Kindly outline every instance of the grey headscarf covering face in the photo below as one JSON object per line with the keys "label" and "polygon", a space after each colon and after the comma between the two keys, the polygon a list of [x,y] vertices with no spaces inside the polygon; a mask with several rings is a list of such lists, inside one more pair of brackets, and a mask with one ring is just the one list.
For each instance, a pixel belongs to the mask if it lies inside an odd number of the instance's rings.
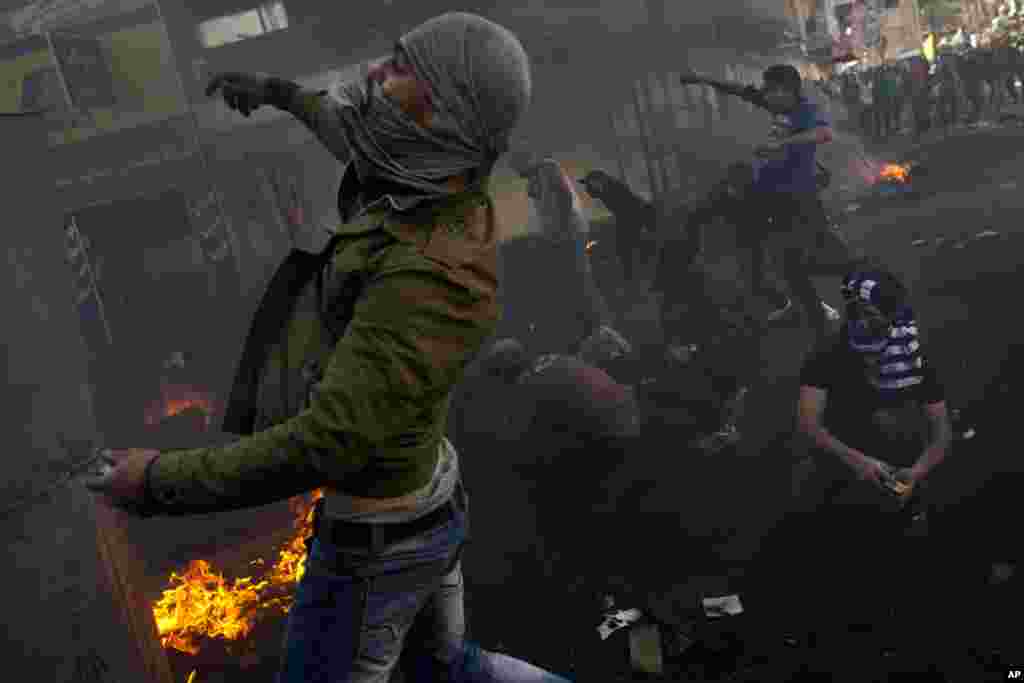
{"label": "grey headscarf covering face", "polygon": [[489,177],[498,158],[508,149],[509,136],[529,105],[532,87],[529,60],[518,39],[504,27],[474,14],[446,13],[420,25],[398,40],[419,79],[429,86],[434,106],[438,109],[429,129],[424,129],[382,95],[378,84],[371,84],[368,79],[358,79],[337,85],[329,94],[342,108],[342,116],[355,170],[362,180],[371,177],[408,190],[400,208],[452,194],[442,180],[470,171],[476,172],[470,181],[478,187]]}

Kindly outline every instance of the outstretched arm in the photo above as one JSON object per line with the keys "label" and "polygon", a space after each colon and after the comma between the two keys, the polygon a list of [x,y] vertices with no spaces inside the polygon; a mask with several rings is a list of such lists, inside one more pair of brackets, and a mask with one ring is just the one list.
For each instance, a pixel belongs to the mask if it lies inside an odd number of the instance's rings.
{"label": "outstretched arm", "polygon": [[706,85],[724,94],[737,97],[760,107],[765,107],[760,90],[752,86],[726,81],[722,81],[701,76],[694,74],[685,74],[680,79],[682,84],[686,85],[699,84]]}

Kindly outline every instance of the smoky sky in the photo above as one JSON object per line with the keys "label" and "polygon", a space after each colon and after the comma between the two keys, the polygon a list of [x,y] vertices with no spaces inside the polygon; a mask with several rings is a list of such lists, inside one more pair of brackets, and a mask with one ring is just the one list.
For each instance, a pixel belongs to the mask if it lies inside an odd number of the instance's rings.
{"label": "smoky sky", "polygon": [[716,0],[715,2],[686,4],[686,13],[693,13],[695,18],[712,16],[729,17],[737,17],[778,19],[785,17],[784,2],[780,0]]}

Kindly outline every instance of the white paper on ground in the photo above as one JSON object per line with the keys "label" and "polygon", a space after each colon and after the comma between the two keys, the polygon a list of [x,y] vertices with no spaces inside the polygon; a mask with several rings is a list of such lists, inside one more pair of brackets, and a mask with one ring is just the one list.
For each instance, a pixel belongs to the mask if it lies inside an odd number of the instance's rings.
{"label": "white paper on ground", "polygon": [[602,622],[597,628],[599,634],[602,641],[607,639],[611,634],[636,622],[643,617],[643,613],[638,609],[630,609],[628,610],[621,610],[607,614]]}
{"label": "white paper on ground", "polygon": [[702,602],[706,616],[710,617],[733,616],[743,613],[743,609],[738,595],[728,595],[729,596],[703,598]]}

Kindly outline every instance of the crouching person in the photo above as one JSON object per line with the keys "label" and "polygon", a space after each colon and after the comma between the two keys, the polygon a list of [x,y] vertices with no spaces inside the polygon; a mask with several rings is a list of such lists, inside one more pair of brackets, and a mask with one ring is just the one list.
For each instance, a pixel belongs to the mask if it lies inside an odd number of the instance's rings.
{"label": "crouching person", "polygon": [[465,642],[460,552],[468,534],[467,498],[461,484],[459,455],[445,437],[448,399],[470,361],[497,325],[497,228],[487,181],[529,101],[531,86],[528,60],[518,40],[505,28],[472,14],[448,13],[426,22],[399,39],[392,55],[362,78],[317,93],[280,79],[237,73],[215,76],[207,93],[221,92],[228,106],[245,114],[269,104],[296,116],[339,158],[350,160],[339,190],[340,229],[320,255],[293,251],[273,278],[250,331],[225,420],[225,430],[244,435],[230,446],[163,452],[136,450],[111,452],[108,471],[89,484],[115,504],[143,515],[188,515],[260,506],[324,487],[305,571],[288,622],[280,683],[387,682],[408,643],[421,655],[412,667],[415,680],[563,680],[523,663],[479,650]]}
{"label": "crouching person", "polygon": [[[837,627],[839,638],[851,624],[867,624],[892,636],[917,630],[891,618],[916,618],[912,600],[927,602],[925,578],[937,568],[922,560],[927,544],[918,547],[915,534],[907,535],[925,509],[924,484],[950,452],[951,430],[943,385],[919,341],[917,324],[902,283],[892,274],[879,269],[854,273],[845,280],[846,319],[841,331],[821,344],[805,363],[800,376],[799,427],[812,452],[797,468],[794,480],[794,507],[770,538],[773,560],[761,568],[764,594],[786,600],[785,613],[804,624],[790,623],[794,628],[815,631],[826,625]],[[884,586],[872,578],[880,561],[887,566]],[[791,592],[779,584],[779,575],[792,581]]]}

